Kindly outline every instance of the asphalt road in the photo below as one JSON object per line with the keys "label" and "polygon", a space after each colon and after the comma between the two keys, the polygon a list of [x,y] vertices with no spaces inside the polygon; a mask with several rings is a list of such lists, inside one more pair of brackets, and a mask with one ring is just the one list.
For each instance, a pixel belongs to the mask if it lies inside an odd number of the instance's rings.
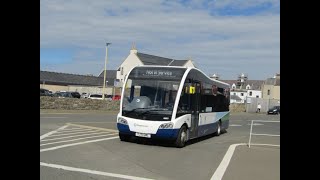
{"label": "asphalt road", "polygon": [[[85,180],[90,179],[167,179],[199,180],[220,179],[226,180],[237,179],[255,180],[260,179],[280,179],[280,147],[274,146],[262,146],[252,145],[249,149],[248,144],[251,120],[266,120],[275,122],[253,122],[253,133],[258,134],[280,135],[280,123],[276,122],[280,120],[280,115],[251,114],[247,113],[232,113],[230,119],[230,126],[226,133],[219,136],[210,136],[191,141],[185,147],[180,149],[161,142],[140,141],[128,142],[121,142],[117,136],[116,127],[116,114],[100,112],[66,112],[52,111],[52,112],[40,112],[40,176],[42,180],[65,179]],[[252,143],[280,145],[280,137],[274,136],[251,136]]]}

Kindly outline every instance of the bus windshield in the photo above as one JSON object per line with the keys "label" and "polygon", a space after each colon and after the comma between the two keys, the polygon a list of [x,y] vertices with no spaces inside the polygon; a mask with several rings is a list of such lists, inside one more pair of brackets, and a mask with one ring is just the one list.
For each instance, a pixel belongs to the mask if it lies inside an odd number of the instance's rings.
{"label": "bus windshield", "polygon": [[128,79],[124,87],[126,86],[122,102],[122,115],[128,117],[139,119],[147,120],[166,121],[170,121],[171,119],[173,109],[176,98],[176,95],[179,87],[180,81],[174,80],[158,80],[154,79],[142,78],[128,78]]}

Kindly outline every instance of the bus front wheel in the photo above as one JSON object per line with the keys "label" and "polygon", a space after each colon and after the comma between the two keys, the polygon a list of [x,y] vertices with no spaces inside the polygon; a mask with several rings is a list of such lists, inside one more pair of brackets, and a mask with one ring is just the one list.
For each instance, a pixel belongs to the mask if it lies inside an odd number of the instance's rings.
{"label": "bus front wheel", "polygon": [[178,137],[177,138],[175,142],[175,146],[179,148],[180,148],[184,147],[187,140],[187,131],[186,126],[182,126],[179,131]]}
{"label": "bus front wheel", "polygon": [[121,141],[129,141],[130,139],[130,135],[120,134],[119,132],[119,137]]}

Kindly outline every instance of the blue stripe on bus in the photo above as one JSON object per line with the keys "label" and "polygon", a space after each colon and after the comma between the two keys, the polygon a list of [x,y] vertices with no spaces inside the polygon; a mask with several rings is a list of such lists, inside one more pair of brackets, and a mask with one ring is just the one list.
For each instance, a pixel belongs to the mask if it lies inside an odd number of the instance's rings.
{"label": "blue stripe on bus", "polygon": [[179,129],[158,129],[157,133],[154,135],[155,137],[164,138],[176,138],[178,135]]}
{"label": "blue stripe on bus", "polygon": [[[152,134],[152,138],[164,138],[173,139],[177,137],[178,135],[179,129],[158,129],[157,133],[156,134]],[[124,124],[117,123],[117,127],[120,133],[122,133],[130,135],[134,135],[135,133],[136,132],[130,131],[130,130],[128,125],[124,125]]]}
{"label": "blue stripe on bus", "polygon": [[215,131],[216,133],[217,127],[218,122],[214,122],[216,123],[212,123],[204,125],[198,126],[198,137],[214,133]]}
{"label": "blue stripe on bus", "polygon": [[[208,124],[199,126],[198,129],[198,137],[203,136],[210,134],[211,134],[217,131],[217,125],[219,121],[217,122]],[[221,121],[221,130],[227,129],[229,126],[229,121]]]}

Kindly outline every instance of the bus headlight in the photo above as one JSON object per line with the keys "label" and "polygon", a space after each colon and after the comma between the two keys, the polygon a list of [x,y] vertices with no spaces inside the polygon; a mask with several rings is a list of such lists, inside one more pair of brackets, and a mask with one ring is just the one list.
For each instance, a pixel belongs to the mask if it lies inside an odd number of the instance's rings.
{"label": "bus headlight", "polygon": [[159,128],[160,129],[172,129],[173,128],[173,124],[171,123],[163,123],[165,124],[161,124]]}
{"label": "bus headlight", "polygon": [[128,124],[126,119],[119,117],[118,119],[118,123],[126,125]]}

